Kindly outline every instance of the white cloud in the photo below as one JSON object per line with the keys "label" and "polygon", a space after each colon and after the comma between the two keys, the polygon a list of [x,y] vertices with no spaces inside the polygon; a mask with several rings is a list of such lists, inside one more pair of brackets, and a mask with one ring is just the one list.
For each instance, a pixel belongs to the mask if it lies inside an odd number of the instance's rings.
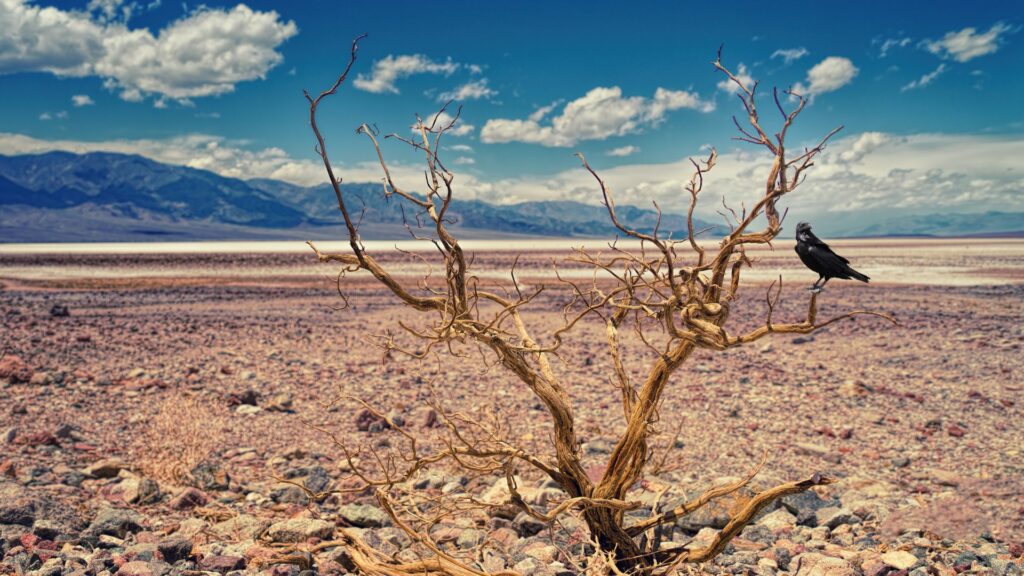
{"label": "white cloud", "polygon": [[491,98],[499,93],[490,88],[486,78],[482,78],[478,80],[468,82],[451,91],[445,92],[438,96],[438,101],[448,101],[450,100],[461,101],[484,98]]}
{"label": "white cloud", "polygon": [[776,50],[771,56],[772,59],[777,58],[783,58],[785,64],[789,64],[808,55],[809,51],[803,47],[798,47],[800,48],[780,49]]}
{"label": "white cloud", "polygon": [[1012,27],[1002,22],[997,22],[987,31],[979,34],[974,27],[968,27],[956,32],[949,32],[940,39],[935,41],[927,40],[923,44],[927,50],[944,58],[951,58],[959,62],[965,62],[978,57],[996,52],[999,47],[1003,35],[1012,31]]}
{"label": "white cloud", "polygon": [[73,106],[78,107],[90,106],[96,104],[89,95],[80,94],[82,95],[73,95],[71,99]]}
{"label": "white cloud", "polygon": [[807,74],[806,83],[799,83],[793,86],[793,91],[800,95],[812,97],[825,93],[834,91],[852,82],[860,71],[848,58],[833,56],[829,56],[809,70]]}
{"label": "white cloud", "polygon": [[473,165],[477,162],[474,158],[468,157],[458,157],[454,160],[454,164],[459,165]]}
{"label": "white cloud", "polygon": [[940,75],[947,69],[945,63],[940,63],[936,69],[929,73],[925,74],[920,78],[909,83],[901,87],[900,91],[903,92],[919,88],[923,88],[929,85]]}
{"label": "white cloud", "polygon": [[644,128],[659,125],[669,111],[686,108],[707,112],[714,110],[714,102],[702,100],[695,92],[670,90],[659,87],[651,99],[639,96],[623,97],[620,87],[614,86],[594,88],[581,97],[566,104],[559,115],[552,118],[549,124],[540,124],[555,107],[556,103],[537,110],[526,119],[493,119],[488,121],[481,130],[480,139],[486,143],[520,142],[535,143],[551,147],[562,147],[571,146],[580,141],[593,140],[603,140],[609,137],[641,132]]}
{"label": "white cloud", "polygon": [[[737,70],[732,74],[749,89],[753,89],[754,80],[750,74],[746,65],[741,62],[738,65]],[[731,79],[727,77],[717,83],[717,88],[724,92],[732,93],[741,91],[739,86]]]}
{"label": "white cloud", "polygon": [[66,111],[62,110],[55,113],[45,112],[39,115],[39,120],[46,121],[57,119],[63,120],[68,118],[70,114]]}
{"label": "white cloud", "polygon": [[892,49],[905,47],[911,42],[911,38],[907,37],[902,37],[900,38],[895,38],[885,39],[884,41],[880,41],[879,58],[885,58]]}
{"label": "white cloud", "polygon": [[632,145],[628,145],[608,150],[606,153],[606,155],[614,157],[624,157],[632,155],[640,151],[639,147]]}
{"label": "white cloud", "polygon": [[845,139],[839,151],[835,153],[835,157],[842,163],[856,163],[863,159],[866,155],[880,147],[891,142],[893,137],[885,133],[877,132],[865,132],[853,138]]}
{"label": "white cloud", "polygon": [[472,147],[468,145],[464,144],[456,144],[451,146],[447,148],[453,151],[467,153],[471,153],[474,151]]}
{"label": "white cloud", "polygon": [[391,93],[398,94],[400,90],[394,85],[397,80],[418,74],[442,74],[447,76],[457,71],[460,65],[448,59],[444,62],[436,62],[423,55],[416,54],[412,55],[390,55],[374,63],[372,72],[370,76],[359,74],[354,81],[354,86],[359,89],[373,93]]}
{"label": "white cloud", "polygon": [[298,31],[294,23],[282,21],[276,12],[257,12],[241,4],[230,10],[202,8],[172,23],[155,34],[146,28],[129,29],[126,23],[106,20],[108,10],[124,9],[121,2],[105,2],[95,5],[96,17],[88,12],[65,11],[52,7],[40,7],[22,0],[0,0],[0,29],[5,30],[0,40],[0,74],[30,71],[45,71],[60,76],[98,76],[105,79],[105,88],[119,90],[122,99],[137,102],[151,95],[180,100],[229,93],[241,82],[262,78],[284,58],[275,49]]}

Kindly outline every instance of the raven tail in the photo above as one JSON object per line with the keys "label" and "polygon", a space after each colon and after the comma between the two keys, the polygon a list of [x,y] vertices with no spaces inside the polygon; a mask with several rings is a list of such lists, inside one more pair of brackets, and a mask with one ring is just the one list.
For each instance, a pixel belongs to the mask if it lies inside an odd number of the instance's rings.
{"label": "raven tail", "polygon": [[849,273],[851,278],[865,283],[869,283],[870,278],[866,275],[857,271],[850,269]]}

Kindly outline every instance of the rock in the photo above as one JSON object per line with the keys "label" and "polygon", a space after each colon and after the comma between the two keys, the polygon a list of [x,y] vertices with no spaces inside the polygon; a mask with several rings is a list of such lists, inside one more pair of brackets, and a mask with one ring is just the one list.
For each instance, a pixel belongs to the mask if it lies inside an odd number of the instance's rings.
{"label": "rock", "polygon": [[544,564],[549,564],[555,561],[558,554],[558,547],[539,541],[530,543],[522,548],[521,552],[537,559]]}
{"label": "rock", "polygon": [[783,508],[781,508],[762,517],[757,523],[772,530],[791,528],[796,525],[796,517]]}
{"label": "rock", "polygon": [[783,570],[788,570],[792,559],[792,554],[789,549],[781,547],[776,547],[773,551],[775,557],[775,561],[778,567]]}
{"label": "rock", "polygon": [[353,526],[363,528],[373,528],[386,526],[390,524],[390,519],[385,512],[374,506],[361,504],[350,504],[339,507],[338,512],[339,516]]}
{"label": "rock", "polygon": [[140,516],[132,510],[106,507],[100,510],[85,532],[88,537],[97,538],[101,535],[110,535],[122,538],[141,529]]}
{"label": "rock", "polygon": [[233,556],[213,555],[215,556],[207,556],[201,559],[198,564],[200,569],[213,572],[226,573],[235,570],[239,570],[245,568],[245,561],[243,557]]}
{"label": "rock", "polygon": [[249,416],[254,415],[260,413],[263,409],[258,406],[247,404],[241,404],[236,407],[235,412],[240,415]]}
{"label": "rock", "polygon": [[81,473],[93,478],[113,478],[118,476],[121,470],[125,470],[129,467],[121,458],[113,457],[98,461],[83,469]]}
{"label": "rock", "polygon": [[160,501],[163,495],[158,484],[155,480],[148,478],[142,478],[139,485],[135,498],[129,502],[140,505],[146,505],[153,504]]}
{"label": "rock", "polygon": [[294,518],[271,525],[267,532],[273,542],[292,543],[303,542],[311,538],[323,539],[328,538],[333,534],[334,528],[333,524],[324,520],[307,518]]}
{"label": "rock", "polygon": [[191,470],[191,474],[198,488],[208,491],[213,491],[228,490],[230,483],[230,477],[220,464],[208,460],[199,464]]}
{"label": "rock", "polygon": [[116,573],[116,576],[154,576],[154,573],[148,562],[144,561],[133,561],[123,564]]}
{"label": "rock", "polygon": [[405,418],[402,413],[397,410],[392,409],[386,416],[388,420],[396,426],[401,427],[405,426]]}
{"label": "rock", "polygon": [[33,376],[34,372],[28,365],[17,356],[11,355],[6,355],[0,358],[0,380],[7,380],[13,384],[29,382]]}
{"label": "rock", "polygon": [[0,443],[7,444],[13,444],[17,437],[19,432],[19,428],[12,426],[6,429],[0,437]]}
{"label": "rock", "polygon": [[537,559],[528,556],[515,564],[513,570],[524,576],[534,576],[543,573],[544,566]]}
{"label": "rock", "polygon": [[839,388],[839,393],[844,396],[849,397],[858,397],[868,394],[868,389],[862,384],[858,382],[850,380],[846,380]]}
{"label": "rock", "polygon": [[933,482],[941,486],[956,487],[963,481],[963,477],[955,473],[943,470],[934,469],[930,471],[930,476]]}
{"label": "rock", "polygon": [[272,396],[264,403],[263,408],[268,411],[285,412],[292,412],[293,400],[291,395],[284,393],[280,393]]}
{"label": "rock", "polygon": [[47,372],[36,372],[30,379],[28,383],[34,386],[45,386],[51,384],[53,380],[52,376]]}
{"label": "rock", "polygon": [[456,540],[456,545],[461,549],[466,550],[474,548],[480,545],[486,539],[486,533],[481,530],[472,529],[462,530],[462,532]]}
{"label": "rock", "polygon": [[209,502],[209,497],[202,491],[193,487],[188,487],[177,494],[168,504],[172,509],[183,510],[205,505]]}
{"label": "rock", "polygon": [[816,514],[817,526],[822,527],[822,526],[834,529],[841,525],[850,524],[858,524],[862,520],[854,514],[848,509],[836,507],[828,507],[817,510]]}
{"label": "rock", "polygon": [[367,409],[364,409],[357,413],[355,421],[358,430],[364,432],[369,432],[382,430],[386,425],[384,419]]}
{"label": "rock", "polygon": [[297,486],[289,485],[272,490],[269,495],[271,500],[278,503],[301,504],[306,504],[310,501],[306,492]]}
{"label": "rock", "polygon": [[520,512],[513,521],[513,526],[518,533],[524,537],[528,537],[533,536],[541,532],[548,525],[524,512]]}
{"label": "rock", "polygon": [[190,539],[181,535],[175,535],[157,542],[157,548],[164,560],[170,563],[174,563],[180,560],[184,560],[191,556],[193,545]]}
{"label": "rock", "polygon": [[210,532],[220,538],[237,540],[258,539],[270,525],[270,521],[246,514],[242,514],[213,525],[209,529]]}
{"label": "rock", "polygon": [[791,564],[795,564],[796,567],[795,576],[859,576],[859,571],[848,562],[842,559],[831,557],[816,553],[805,553],[794,558]]}
{"label": "rock", "polygon": [[11,525],[32,526],[35,519],[38,505],[36,500],[29,494],[27,490],[16,484],[8,482],[0,482],[0,525],[6,524]]}
{"label": "rock", "polygon": [[61,304],[55,304],[50,308],[49,313],[51,317],[70,317],[70,311],[68,306]]}
{"label": "rock", "polygon": [[902,570],[908,570],[913,567],[919,562],[918,558],[909,552],[899,550],[895,550],[881,554],[881,560],[887,565]]}

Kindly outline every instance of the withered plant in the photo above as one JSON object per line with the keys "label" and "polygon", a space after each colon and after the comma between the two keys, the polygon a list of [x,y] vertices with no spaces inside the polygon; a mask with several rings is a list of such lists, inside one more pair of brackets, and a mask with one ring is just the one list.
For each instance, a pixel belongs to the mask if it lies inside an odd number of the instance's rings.
{"label": "withered plant", "polygon": [[180,486],[193,484],[192,469],[226,446],[226,432],[213,424],[224,419],[224,413],[198,397],[178,392],[160,402],[156,412],[141,424],[141,429],[131,446],[132,460],[146,476],[168,484]]}
{"label": "withered plant", "polygon": [[[408,188],[396,181],[383,154],[377,129],[365,123],[356,130],[373,145],[382,173],[382,195],[403,205],[412,237],[432,242],[439,274],[412,280],[400,277],[367,251],[360,238],[361,208],[344,190],[316,121],[319,106],[340,88],[355,63],[360,37],[353,42],[348,65],[332,86],[315,97],[306,92],[312,130],[348,234],[349,253],[323,253],[310,241],[319,261],[340,263],[339,293],[346,273],[369,274],[411,314],[396,322],[404,336],[383,335],[379,342],[389,354],[404,354],[422,360],[434,358],[444,372],[443,354],[470,358],[464,349],[479,348],[475,361],[507,370],[542,403],[550,418],[550,453],[534,454],[520,447],[499,416],[492,419],[449,413],[434,395],[441,433],[438,448],[425,449],[426,438],[360,399],[348,399],[389,429],[398,439],[385,448],[361,449],[336,438],[350,475],[343,491],[371,491],[396,526],[408,534],[423,555],[418,559],[388,557],[372,549],[351,532],[322,546],[345,545],[356,568],[366,574],[400,576],[417,574],[478,575],[487,573],[472,558],[458,557],[433,541],[428,529],[440,520],[495,504],[472,494],[438,495],[411,488],[413,480],[433,465],[454,465],[472,474],[490,474],[505,478],[509,506],[549,525],[568,513],[581,517],[594,543],[593,553],[576,560],[575,570],[592,574],[670,574],[683,564],[712,560],[763,509],[782,497],[834,482],[820,473],[758,492],[736,505],[726,526],[704,547],[686,547],[654,537],[655,530],[748,485],[761,466],[736,483],[715,487],[676,508],[636,518],[641,505],[631,498],[647,467],[664,465],[650,457],[660,404],[673,375],[699,349],[719,351],[752,343],[773,334],[806,334],[843,319],[866,314],[893,320],[881,313],[856,310],[823,321],[817,318],[817,294],[811,294],[803,321],[778,323],[773,316],[781,294],[781,282],[767,290],[767,316],[758,328],[739,334],[727,330],[731,307],[739,293],[749,245],[769,245],[782,228],[777,202],[800,185],[837,127],[812,147],[789,153],[785,137],[807,101],[789,90],[773,94],[781,125],[773,136],[764,128],[755,103],[756,83],[750,85],[723,66],[720,53],[712,64],[734,84],[748,118],[742,123],[734,118],[739,140],[762,148],[774,158],[762,194],[750,208],[731,212],[730,228],[715,248],[699,242],[692,219],[708,173],[716,166],[717,152],[692,162],[694,171],[683,193],[689,198],[687,238],[677,241],[659,231],[634,230],[618,217],[613,192],[582,156],[577,155],[600,192],[610,220],[631,245],[610,244],[609,256],[578,248],[567,258],[608,281],[577,282],[555,271],[554,285],[565,290],[564,325],[542,338],[536,337],[522,314],[548,286],[526,289],[517,279],[513,264],[509,283],[491,290],[472,270],[472,261],[450,229],[455,177],[442,160],[441,140],[455,125],[461,112],[416,120],[414,136],[388,135],[424,155],[425,180]],[[583,466],[574,408],[555,363],[565,337],[583,322],[602,322],[625,426],[598,478],[589,477]],[[533,469],[553,481],[566,495],[561,501],[531,506],[521,494],[516,475],[518,469]],[[632,381],[620,347],[620,332],[626,329],[654,353],[641,383]],[[424,320],[421,326],[410,321],[414,311]]]}

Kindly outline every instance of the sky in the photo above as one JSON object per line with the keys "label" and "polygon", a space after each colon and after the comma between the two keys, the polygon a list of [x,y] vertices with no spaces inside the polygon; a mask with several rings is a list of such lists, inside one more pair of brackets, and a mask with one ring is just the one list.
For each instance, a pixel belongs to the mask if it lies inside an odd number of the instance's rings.
{"label": "sky", "polygon": [[[344,67],[352,38],[366,32],[350,81],[321,106],[320,121],[332,159],[345,181],[378,181],[381,175],[369,140],[354,131],[364,121],[387,133],[410,135],[416,114],[431,116],[449,99],[463,108],[459,125],[446,136],[443,157],[456,174],[456,195],[499,203],[559,199],[598,203],[601,195],[572,153],[582,152],[611,186],[619,203],[679,209],[688,201],[682,187],[691,175],[689,159],[718,149],[719,164],[708,178],[699,215],[714,216],[724,196],[732,206],[755,201],[771,158],[764,150],[736,141],[731,116],[743,113],[733,89],[710,63],[721,45],[724,64],[741,77],[759,80],[761,116],[771,131],[779,125],[770,90],[791,88],[807,96],[810,102],[790,132],[789,149],[811,144],[834,127],[844,126],[800,188],[787,201],[798,218],[837,223],[924,213],[1024,211],[1024,4],[1018,1],[756,2],[586,2],[449,2],[439,3],[330,1],[181,3],[170,0],[0,0],[0,154],[102,150],[132,153],[241,178],[274,178],[308,186],[326,181],[314,152],[303,88],[315,93],[329,86]],[[414,190],[422,180],[421,156],[392,140],[383,147],[399,183]]]}

